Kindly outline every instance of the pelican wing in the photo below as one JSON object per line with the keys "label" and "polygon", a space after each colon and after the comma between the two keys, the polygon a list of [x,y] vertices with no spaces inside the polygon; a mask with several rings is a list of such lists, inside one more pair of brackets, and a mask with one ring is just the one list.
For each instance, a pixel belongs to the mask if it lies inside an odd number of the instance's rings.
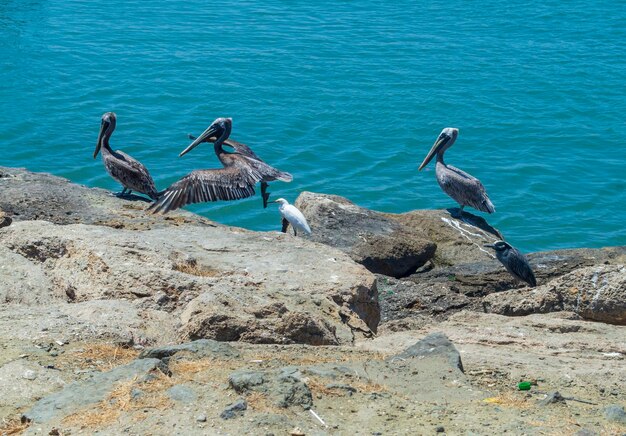
{"label": "pelican wing", "polygon": [[157,191],[153,180],[146,167],[141,163],[129,155],[121,151],[115,151],[105,157],[104,162],[107,170],[113,178],[119,181],[125,188],[146,194],[154,199],[157,197]]}
{"label": "pelican wing", "polygon": [[235,149],[236,152],[240,154],[251,158],[259,161],[263,160],[257,155],[246,145],[230,139],[228,139],[223,142],[224,145],[227,145]]}
{"label": "pelican wing", "polygon": [[166,213],[189,204],[222,200],[234,200],[246,198],[255,194],[254,186],[262,177],[251,169],[241,165],[234,165],[225,168],[194,171],[168,187],[159,199],[150,206],[148,210],[152,213]]}
{"label": "pelican wing", "polygon": [[483,184],[476,178],[468,173],[448,164],[441,172],[437,174],[437,178],[442,188],[446,193],[460,204],[470,206],[478,210],[489,213],[495,212],[495,208],[488,196]]}
{"label": "pelican wing", "polygon": [[293,180],[293,176],[289,173],[281,171],[267,164],[246,145],[230,139],[228,139],[223,143],[235,149],[236,152],[246,158],[246,163],[252,167],[254,171],[255,171],[262,175],[262,180],[266,182],[277,180],[286,182],[290,182]]}

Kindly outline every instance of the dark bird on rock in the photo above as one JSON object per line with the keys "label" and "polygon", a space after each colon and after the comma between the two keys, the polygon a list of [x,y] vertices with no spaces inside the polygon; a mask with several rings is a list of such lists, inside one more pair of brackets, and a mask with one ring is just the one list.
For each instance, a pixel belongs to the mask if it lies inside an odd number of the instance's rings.
{"label": "dark bird on rock", "polygon": [[495,250],[497,259],[501,262],[509,273],[518,280],[526,283],[531,287],[535,287],[537,284],[535,276],[529,263],[525,256],[518,250],[505,241],[497,241],[493,244],[484,244],[485,247],[493,248]]}
{"label": "dark bird on rock", "polygon": [[115,151],[110,148],[109,141],[110,137],[116,126],[116,115],[112,112],[107,112],[102,117],[101,122],[101,126],[96,147],[94,154],[94,160],[100,151],[101,153],[103,162],[106,169],[113,179],[119,182],[124,188],[119,195],[122,196],[129,195],[134,191],[139,192],[148,196],[154,200],[158,199],[159,195],[153,180],[145,166],[124,152],[117,150]]}
{"label": "dark bird on rock", "polygon": [[462,215],[463,207],[470,206],[480,211],[491,213],[495,212],[495,207],[489,198],[483,185],[478,179],[463,171],[453,166],[445,164],[444,159],[444,152],[453,145],[458,135],[458,129],[454,128],[444,128],[424,160],[417,170],[422,170],[432,159],[436,153],[437,158],[436,169],[436,178],[442,190],[460,205],[460,210],[459,215]]}
{"label": "dark bird on rock", "polygon": [[[218,118],[198,137],[185,149],[179,155],[183,156],[202,142],[213,142],[215,153],[222,164],[224,168],[200,170],[194,171],[173,184],[164,191],[162,196],[147,209],[152,213],[166,213],[184,206],[188,204],[222,200],[236,200],[246,198],[255,194],[254,186],[257,182],[261,182],[261,192],[265,208],[270,194],[266,192],[267,182],[278,180],[289,182],[293,179],[291,174],[277,170],[260,159],[248,146],[228,139],[232,129],[232,120],[228,118]],[[223,144],[232,147],[234,152],[224,151]]]}

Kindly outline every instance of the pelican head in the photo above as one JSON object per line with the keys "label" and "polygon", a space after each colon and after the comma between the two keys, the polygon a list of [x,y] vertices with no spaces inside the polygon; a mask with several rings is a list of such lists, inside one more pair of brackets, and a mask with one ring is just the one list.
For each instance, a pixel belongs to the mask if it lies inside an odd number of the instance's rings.
{"label": "pelican head", "polygon": [[448,127],[443,129],[431,149],[422,163],[419,167],[418,171],[419,170],[423,169],[432,159],[437,153],[442,153],[446,150],[453,145],[458,135],[458,130],[459,129],[455,128]]}
{"label": "pelican head", "polygon": [[287,200],[283,198],[279,198],[270,202],[275,203],[279,203],[280,205],[284,205],[289,204]]}
{"label": "pelican head", "polygon": [[96,148],[93,156],[95,160],[101,148],[104,138],[108,139],[115,128],[116,124],[116,114],[112,112],[108,112],[102,115],[101,122],[101,126],[98,137]]}
{"label": "pelican head", "polygon": [[493,249],[497,252],[502,252],[513,248],[511,245],[504,241],[497,241],[492,244],[484,244],[484,247],[492,248]]}
{"label": "pelican head", "polygon": [[232,128],[232,118],[217,118],[212,124],[185,149],[179,155],[181,157],[203,142],[213,142],[217,145],[221,145],[230,135]]}

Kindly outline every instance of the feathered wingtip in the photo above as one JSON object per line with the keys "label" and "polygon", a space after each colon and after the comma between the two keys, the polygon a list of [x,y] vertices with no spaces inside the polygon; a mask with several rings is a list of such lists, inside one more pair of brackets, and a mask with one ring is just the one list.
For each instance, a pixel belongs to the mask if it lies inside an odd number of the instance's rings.
{"label": "feathered wingtip", "polygon": [[487,199],[485,203],[486,211],[486,212],[492,214],[493,212],[494,214],[496,210],[494,205],[493,204],[490,200],[491,199]]}
{"label": "feathered wingtip", "polygon": [[290,182],[293,180],[293,176],[289,173],[280,171],[276,179],[285,182]]}
{"label": "feathered wingtip", "polygon": [[175,198],[175,196],[171,194],[171,192],[166,189],[158,193],[158,197],[145,211],[153,215],[158,214],[164,214],[177,207],[172,207],[172,203]]}

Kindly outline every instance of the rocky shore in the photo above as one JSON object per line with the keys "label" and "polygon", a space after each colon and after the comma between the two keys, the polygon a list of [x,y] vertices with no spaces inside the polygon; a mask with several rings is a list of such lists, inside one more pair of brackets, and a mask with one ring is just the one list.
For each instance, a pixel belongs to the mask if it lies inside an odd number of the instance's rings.
{"label": "rocky shore", "polygon": [[[503,237],[482,218],[466,212],[459,220],[443,209],[390,214],[364,209],[341,197],[305,192],[295,201],[313,229],[310,238],[224,226],[184,211],[161,216],[145,215],[146,201],[120,199],[101,189],[88,188],[51,175],[0,166],[0,434],[272,434],[276,435],[359,434],[624,434],[626,430],[626,247],[562,250],[528,255],[539,284],[534,290],[515,282],[483,244]],[[530,391],[518,391],[520,380],[532,382]]]}

